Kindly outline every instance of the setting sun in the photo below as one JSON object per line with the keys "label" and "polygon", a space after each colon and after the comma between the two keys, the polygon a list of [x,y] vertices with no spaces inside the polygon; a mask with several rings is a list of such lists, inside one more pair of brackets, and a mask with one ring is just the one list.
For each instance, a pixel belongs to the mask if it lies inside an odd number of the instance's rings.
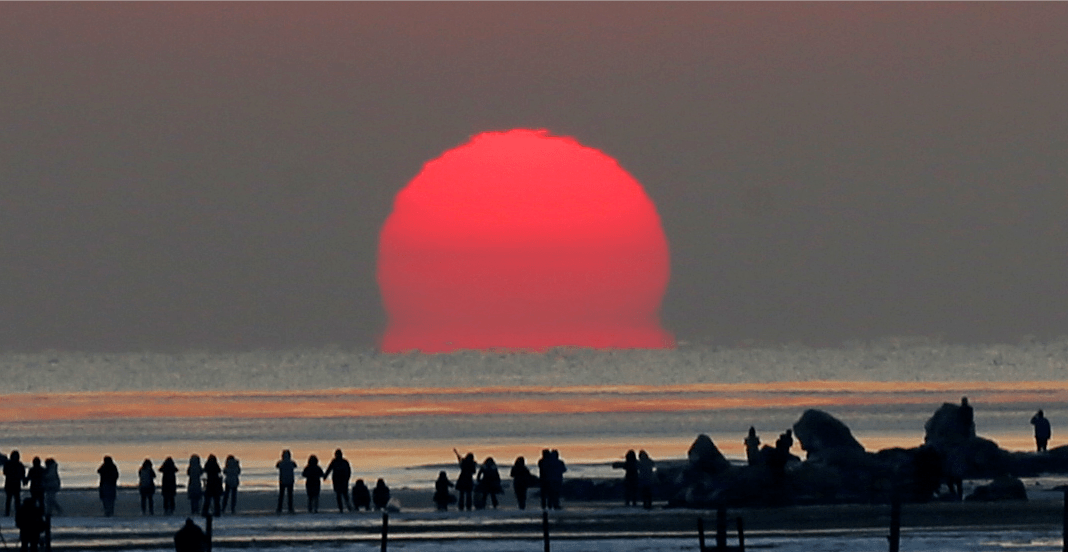
{"label": "setting sun", "polygon": [[659,326],[659,308],[669,277],[669,251],[656,209],[638,182],[610,157],[571,138],[552,136],[546,131],[516,130],[484,133],[430,161],[396,198],[394,209],[383,228],[379,242],[378,280],[390,322],[381,344],[386,352],[408,351],[441,352],[459,349],[509,349],[540,350],[557,346],[608,348],[656,348],[673,346],[673,337]]}

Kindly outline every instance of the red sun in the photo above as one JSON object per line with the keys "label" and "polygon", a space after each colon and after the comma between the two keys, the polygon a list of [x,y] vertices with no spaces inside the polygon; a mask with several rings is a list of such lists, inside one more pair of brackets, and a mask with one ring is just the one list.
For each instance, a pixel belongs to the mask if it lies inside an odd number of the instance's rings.
{"label": "red sun", "polygon": [[459,349],[543,350],[559,346],[602,348],[662,348],[674,346],[674,338],[659,325],[659,307],[669,279],[669,251],[656,209],[638,182],[610,157],[569,137],[550,136],[546,131],[516,130],[484,133],[432,160],[398,195],[380,236],[377,276],[389,322],[381,344],[384,352],[446,352]]}

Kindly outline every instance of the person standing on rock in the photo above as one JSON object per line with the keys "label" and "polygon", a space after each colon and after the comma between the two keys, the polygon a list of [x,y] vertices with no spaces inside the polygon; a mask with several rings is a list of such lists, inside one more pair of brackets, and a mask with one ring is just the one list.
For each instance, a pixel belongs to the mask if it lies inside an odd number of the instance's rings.
{"label": "person standing on rock", "polygon": [[761,464],[761,460],[760,448],[761,442],[756,432],[755,427],[751,426],[744,441],[747,458],[748,466],[755,466]]}
{"label": "person standing on rock", "polygon": [[1047,451],[1047,445],[1051,435],[1051,428],[1049,420],[1045,418],[1043,410],[1039,409],[1029,422],[1034,426],[1034,435],[1036,442],[1037,452]]}
{"label": "person standing on rock", "polygon": [[643,508],[647,510],[652,509],[652,500],[654,487],[656,483],[655,467],[655,463],[645,450],[640,450],[638,457],[638,469],[639,489],[643,504]]}

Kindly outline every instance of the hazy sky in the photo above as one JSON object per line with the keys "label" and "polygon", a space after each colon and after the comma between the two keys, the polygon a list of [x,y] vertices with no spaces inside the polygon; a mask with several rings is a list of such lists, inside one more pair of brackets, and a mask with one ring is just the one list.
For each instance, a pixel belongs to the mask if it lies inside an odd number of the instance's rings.
{"label": "hazy sky", "polygon": [[373,345],[386,324],[375,279],[376,242],[394,196],[433,157],[481,131],[528,127],[569,135],[614,157],[644,185],[659,210],[671,249],[672,277],[662,311],[663,323],[681,339],[731,345],[746,339],[826,345],[890,335],[926,335],[971,342],[1068,335],[1068,3],[716,3],[319,4],[303,3],[3,3],[0,15],[0,350],[81,349],[103,350]]}

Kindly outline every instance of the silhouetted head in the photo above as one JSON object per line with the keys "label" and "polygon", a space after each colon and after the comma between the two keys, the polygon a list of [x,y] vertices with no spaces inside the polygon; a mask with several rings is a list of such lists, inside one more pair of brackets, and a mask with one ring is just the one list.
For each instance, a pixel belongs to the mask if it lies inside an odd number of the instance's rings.
{"label": "silhouetted head", "polygon": [[213,454],[209,454],[207,461],[207,463],[212,464],[217,464],[217,459],[215,455]]}
{"label": "silhouetted head", "polygon": [[491,457],[487,457],[484,461],[484,465],[490,467],[495,467],[495,462],[493,458]]}
{"label": "silhouetted head", "polygon": [[543,449],[542,452],[542,456],[543,458],[547,458],[550,457],[550,450],[548,449]]}
{"label": "silhouetted head", "polygon": [[636,455],[635,451],[632,449],[626,452],[625,457],[626,460],[634,460],[636,459]]}
{"label": "silhouetted head", "polygon": [[649,459],[649,455],[648,454],[645,450],[641,450],[639,453],[639,457],[641,460],[645,460]]}
{"label": "silhouetted head", "polygon": [[40,458],[35,456],[32,461],[32,465],[35,467],[40,467],[42,462]]}
{"label": "silhouetted head", "polygon": [[170,467],[175,465],[175,463],[172,457],[168,456],[164,461],[162,465],[162,466],[166,466]]}
{"label": "silhouetted head", "polygon": [[1039,417],[1044,417],[1044,413],[1042,409],[1038,410],[1037,415]]}
{"label": "silhouetted head", "polygon": [[748,433],[750,437],[755,437],[756,435],[755,427],[751,426],[749,429]]}
{"label": "silhouetted head", "polygon": [[226,465],[230,466],[235,465],[237,461],[235,457],[232,454],[227,456],[226,461]]}
{"label": "silhouetted head", "polygon": [[142,468],[152,468],[152,462],[147,458],[143,461],[142,466]]}
{"label": "silhouetted head", "polygon": [[192,454],[189,461],[190,466],[199,468],[201,464],[201,460],[198,454]]}
{"label": "silhouetted head", "polygon": [[550,451],[550,457],[554,459],[558,459],[559,457],[559,451],[555,449],[554,449]]}
{"label": "silhouetted head", "polygon": [[343,453],[341,449],[336,449],[334,456],[339,459],[343,457]]}
{"label": "silhouetted head", "polygon": [[440,471],[439,474],[438,479],[441,480],[447,480],[447,473],[444,471]]}
{"label": "silhouetted head", "polygon": [[13,450],[9,456],[10,460],[13,461],[17,461],[20,459],[20,455],[18,451],[17,450]]}
{"label": "silhouetted head", "polygon": [[113,464],[113,459],[109,456],[104,456],[103,459],[103,464],[108,465]]}
{"label": "silhouetted head", "polygon": [[310,455],[308,460],[308,464],[312,466],[318,465],[318,459],[316,455]]}
{"label": "silhouetted head", "polygon": [[359,487],[366,487],[366,486],[365,482],[361,479],[357,479],[354,485],[354,486]]}
{"label": "silhouetted head", "polygon": [[472,463],[475,459],[473,453],[469,452],[465,457],[465,461],[472,461]]}
{"label": "silhouetted head", "polygon": [[187,517],[185,525],[187,527],[195,527],[196,525],[194,521],[191,518]]}
{"label": "silhouetted head", "polygon": [[961,406],[968,406],[968,401],[967,397],[962,397],[961,402]]}
{"label": "silhouetted head", "polygon": [[291,454],[290,450],[286,449],[284,449],[281,453],[281,458],[284,460],[290,460],[291,458]]}
{"label": "silhouetted head", "polygon": [[525,466],[525,458],[522,456],[518,456],[515,461],[515,465],[520,466]]}
{"label": "silhouetted head", "polygon": [[45,466],[47,467],[51,467],[57,465],[57,464],[54,458],[49,458],[45,460]]}
{"label": "silhouetted head", "polygon": [[376,486],[379,487],[385,487],[386,485],[383,478],[378,478]]}

